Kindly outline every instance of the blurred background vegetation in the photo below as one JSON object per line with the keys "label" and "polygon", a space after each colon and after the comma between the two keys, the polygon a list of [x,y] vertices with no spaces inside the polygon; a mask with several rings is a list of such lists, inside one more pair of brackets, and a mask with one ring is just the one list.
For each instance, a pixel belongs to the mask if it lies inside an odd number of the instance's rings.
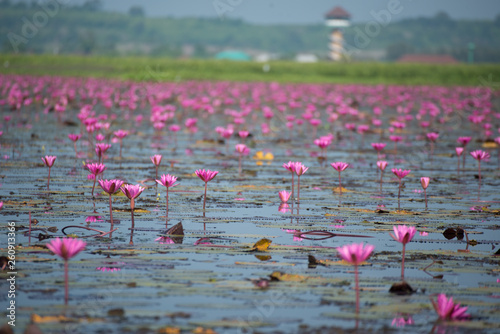
{"label": "blurred background vegetation", "polygon": [[[320,59],[326,59],[329,29],[323,25],[254,25],[241,20],[210,18],[152,18],[144,16],[144,10],[139,6],[132,6],[126,14],[102,11],[102,2],[98,0],[89,0],[78,5],[69,3],[58,11],[65,15],[55,15],[26,43],[19,43],[17,52],[24,53],[75,54],[113,56],[139,56],[185,58],[213,58],[218,52],[230,48],[244,50],[252,55],[264,52],[273,54],[273,58],[293,59],[297,53],[313,53]],[[466,62],[469,42],[475,44],[474,62],[500,62],[500,14],[493,20],[454,20],[445,13],[441,12],[434,16],[394,21],[382,28],[380,34],[353,56],[358,60],[393,61],[408,53],[433,54],[447,54],[462,62]],[[41,9],[36,1],[24,1],[0,0],[0,53],[10,53],[15,52],[8,37],[11,32],[22,37],[23,17],[32,22],[34,14]],[[365,29],[362,22],[345,29],[346,43],[353,46],[357,31]]]}

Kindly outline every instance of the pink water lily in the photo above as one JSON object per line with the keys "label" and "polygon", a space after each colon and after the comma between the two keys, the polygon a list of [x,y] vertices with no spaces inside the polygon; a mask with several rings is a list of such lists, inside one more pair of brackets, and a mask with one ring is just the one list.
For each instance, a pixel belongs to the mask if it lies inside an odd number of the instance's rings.
{"label": "pink water lily", "polygon": [[416,232],[416,228],[414,226],[398,225],[394,225],[393,228],[394,234],[390,232],[390,236],[395,240],[401,243],[403,248],[402,253],[402,264],[401,277],[403,281],[404,279],[404,272],[405,254],[405,250],[406,244],[410,242],[414,236]]}
{"label": "pink water lily", "polygon": [[97,176],[101,174],[106,170],[106,166],[104,164],[98,163],[91,163],[93,164],[89,164],[85,165],[85,166],[93,176],[94,183],[93,184],[92,193],[92,197],[94,197],[94,193],[95,185],[97,178]]}
{"label": "pink water lily", "polygon": [[283,163],[282,167],[283,166],[286,169],[291,172],[292,178],[292,193],[291,191],[292,200],[293,202],[294,194],[294,174],[295,176],[294,167],[294,163],[290,161],[287,163]]}
{"label": "pink water lily", "polygon": [[359,313],[359,281],[358,266],[366,260],[371,254],[375,248],[375,246],[361,243],[359,244],[354,243],[352,244],[336,248],[341,259],[355,266],[355,280],[356,302],[356,313]]}
{"label": "pink water lily", "polygon": [[208,170],[202,169],[204,170],[196,170],[195,173],[201,180],[205,182],[204,202],[203,203],[203,211],[205,211],[206,203],[207,183],[213,179],[214,179],[217,174],[219,173],[218,171],[214,171]]}
{"label": "pink water lily", "polygon": [[400,196],[402,183],[402,179],[408,175],[411,171],[412,170],[405,170],[393,168],[393,169],[390,170],[398,177],[399,181],[398,201],[398,211],[400,211]]}
{"label": "pink water lily", "polygon": [[131,235],[130,244],[133,244],[133,233],[135,226],[134,218],[135,200],[145,189],[139,185],[133,185],[125,184],[127,185],[122,185],[120,189],[130,201],[131,213]]}
{"label": "pink water lily", "polygon": [[[330,164],[337,172],[338,170],[339,180],[339,190],[340,196],[342,195],[342,191],[341,176],[341,172],[348,168],[349,166],[349,164],[344,162],[335,162]],[[340,200],[339,198],[339,202],[340,204]]]}
{"label": "pink water lily", "polygon": [[45,165],[46,166],[47,166],[49,170],[48,173],[47,186],[47,190],[49,190],[50,180],[50,174],[51,168],[54,164],[57,157],[55,156],[46,156],[41,158]]}
{"label": "pink water lily", "polygon": [[486,160],[490,158],[490,154],[488,152],[480,150],[476,150],[470,153],[472,157],[478,161],[478,179],[479,177],[478,183],[479,181],[478,190],[478,202],[480,198],[481,178],[481,162],[482,160]]}
{"label": "pink water lily", "polygon": [[86,244],[84,241],[74,238],[54,238],[47,244],[47,248],[55,254],[61,257],[64,261],[65,288],[65,304],[68,304],[69,290],[68,264],[68,260],[75,256],[85,248]]}
{"label": "pink water lily", "polygon": [[101,187],[109,196],[110,221],[111,225],[111,229],[113,228],[113,224],[114,224],[113,220],[112,209],[112,195],[118,192],[123,184],[124,182],[120,180],[116,179],[112,179],[114,180],[99,180],[98,182]]}
{"label": "pink water lily", "polygon": [[282,203],[284,203],[288,202],[289,199],[291,195],[291,192],[288,192],[285,190],[279,192],[279,196]]}
{"label": "pink water lily", "polygon": [[384,171],[388,164],[387,161],[382,160],[378,160],[376,164],[378,168],[380,171],[380,191],[379,189],[381,195],[382,192],[382,184]]}
{"label": "pink water lily", "polygon": [[111,146],[110,144],[102,143],[97,143],[95,146],[95,151],[97,155],[99,160],[98,161],[99,163],[103,162],[103,159],[104,155],[108,150]]}
{"label": "pink water lily", "polygon": [[371,145],[377,152],[377,160],[380,160],[380,152],[386,147],[386,143],[371,143]]}
{"label": "pink water lily", "polygon": [[179,185],[176,183],[177,179],[177,177],[169,174],[164,175],[162,175],[160,180],[156,180],[157,183],[166,187],[166,217],[168,217],[169,207],[169,188],[172,187]]}
{"label": "pink water lily", "polygon": [[436,300],[432,299],[431,300],[432,305],[439,317],[439,319],[447,321],[449,320],[454,321],[466,320],[471,317],[466,312],[468,308],[466,307],[461,307],[460,304],[455,304],[452,297],[447,298],[446,294],[438,294],[437,298]]}
{"label": "pink water lily", "polygon": [[242,157],[243,155],[247,155],[250,153],[250,149],[244,144],[236,144],[235,146],[235,150],[239,155],[238,173],[241,177],[242,169]]}
{"label": "pink water lily", "polygon": [[421,177],[420,182],[421,180],[421,185],[424,190],[425,202],[425,208],[427,211],[427,199],[426,190],[428,187],[430,182],[430,178],[428,177]]}
{"label": "pink water lily", "polygon": [[300,176],[304,174],[309,168],[310,167],[306,167],[300,162],[293,162],[292,165],[292,170],[295,172],[298,177],[298,188],[297,203],[301,202],[300,201]]}
{"label": "pink water lily", "polygon": [[[464,136],[457,138],[457,142],[463,147],[463,152],[466,153],[466,148],[467,144],[471,141],[472,138],[470,137]],[[466,154],[463,154],[462,170],[463,169],[465,169],[465,166]]]}
{"label": "pink water lily", "polygon": [[156,169],[155,175],[155,179],[159,178],[158,177],[158,169],[160,164],[162,160],[162,155],[157,154],[150,157],[150,159],[155,166],[155,171]]}
{"label": "pink water lily", "polygon": [[118,130],[113,133],[115,137],[117,137],[119,141],[120,145],[120,152],[119,156],[121,160],[122,157],[122,152],[123,140],[127,135],[128,137],[129,132],[125,130],[121,129],[119,130]]}
{"label": "pink water lily", "polygon": [[77,142],[81,137],[83,135],[79,134],[68,134],[68,138],[74,143],[75,156],[78,157],[77,145],[76,144]]}

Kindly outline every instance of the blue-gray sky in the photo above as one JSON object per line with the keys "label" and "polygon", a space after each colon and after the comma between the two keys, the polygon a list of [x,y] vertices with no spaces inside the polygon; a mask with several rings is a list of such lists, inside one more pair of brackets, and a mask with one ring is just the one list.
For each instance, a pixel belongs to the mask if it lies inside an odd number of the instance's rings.
{"label": "blue-gray sky", "polygon": [[338,4],[351,13],[353,21],[362,22],[372,20],[371,11],[377,12],[386,8],[390,2],[399,2],[402,9],[397,15],[393,15],[394,20],[405,18],[424,16],[432,16],[441,11],[447,12],[452,18],[461,19],[494,19],[496,15],[500,14],[500,0],[494,0],[345,0],[201,0],[103,0],[104,8],[108,10],[126,12],[131,6],[136,5],[143,7],[147,16],[200,17],[217,17],[223,12],[230,18],[239,18],[251,23],[266,24],[294,24],[321,23],[326,12]]}

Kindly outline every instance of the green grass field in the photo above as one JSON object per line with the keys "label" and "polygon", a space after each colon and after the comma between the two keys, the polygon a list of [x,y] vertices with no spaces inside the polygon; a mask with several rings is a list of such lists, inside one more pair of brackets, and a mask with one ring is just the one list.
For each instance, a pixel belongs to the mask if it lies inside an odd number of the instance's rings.
{"label": "green grass field", "polygon": [[300,83],[345,83],[378,84],[473,86],[483,85],[494,86],[500,82],[500,65],[469,65],[465,64],[453,65],[403,64],[389,63],[338,63],[322,62],[310,64],[303,64],[287,61],[274,61],[269,63],[270,71],[264,72],[262,63],[191,59],[187,60],[179,60],[160,58],[132,57],[106,57],[67,55],[63,56],[47,55],[22,55],[2,54],[0,58],[0,73],[8,74],[68,76],[127,79],[139,81],[215,80],[244,81],[270,81]]}

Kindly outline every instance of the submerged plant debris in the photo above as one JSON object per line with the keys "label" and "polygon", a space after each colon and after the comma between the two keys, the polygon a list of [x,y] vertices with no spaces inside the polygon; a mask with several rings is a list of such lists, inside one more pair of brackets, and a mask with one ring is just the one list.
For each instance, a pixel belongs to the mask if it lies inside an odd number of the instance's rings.
{"label": "submerged plant debris", "polygon": [[[1,262],[1,315],[8,321],[6,280],[9,276],[7,236],[11,226],[15,227],[16,331],[35,325],[44,333],[232,333],[308,333],[346,331],[377,332],[404,327],[410,332],[494,333],[500,327],[499,212],[499,155],[500,92],[487,87],[425,87],[208,82],[143,83],[110,80],[0,75],[0,106],[2,121],[0,140]],[[63,263],[45,247],[52,238],[68,236],[84,238],[87,248],[69,261],[69,304],[64,306]],[[337,247],[356,242],[370,243],[376,247],[371,257],[359,266],[361,312],[356,315],[353,267],[338,257]],[[107,167],[96,179],[118,179],[145,189],[133,202],[120,191],[108,196],[97,184],[92,197],[93,180],[86,166],[100,161]],[[470,321],[439,322],[429,298],[443,292],[469,308]],[[393,225],[416,226],[416,236],[406,245],[405,282],[412,290],[403,295],[388,292],[393,284],[401,282],[401,245],[389,236]],[[166,207],[166,187],[156,183],[156,168],[150,157],[162,154],[157,173],[175,175],[178,185],[170,188]],[[300,176],[300,202],[297,202],[299,183],[283,165],[289,161],[300,162],[309,169]],[[194,172],[201,169],[220,172],[208,184],[204,211],[205,184]],[[391,171],[392,167],[411,171],[402,180],[398,211],[399,180]],[[50,189],[47,185],[48,171],[40,157],[58,156],[50,170]],[[455,155],[459,137],[471,137],[462,156]],[[329,166],[336,161],[350,165],[342,173],[340,192],[338,172]],[[469,152],[480,149],[489,154],[479,165]],[[94,145],[99,142],[112,145],[99,158]],[[429,177],[426,208],[420,177]],[[278,191],[294,192],[286,202],[281,202]],[[387,168],[381,173],[376,159],[387,161]],[[370,143],[388,144],[378,153]],[[235,144],[244,144],[248,150],[235,151]],[[69,134],[82,135],[75,143],[68,138]],[[426,134],[432,132],[440,135],[432,142]],[[120,130],[126,131],[124,138],[114,134]],[[323,137],[322,147],[314,143]]]}

